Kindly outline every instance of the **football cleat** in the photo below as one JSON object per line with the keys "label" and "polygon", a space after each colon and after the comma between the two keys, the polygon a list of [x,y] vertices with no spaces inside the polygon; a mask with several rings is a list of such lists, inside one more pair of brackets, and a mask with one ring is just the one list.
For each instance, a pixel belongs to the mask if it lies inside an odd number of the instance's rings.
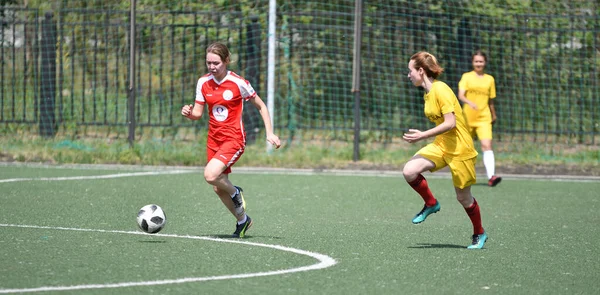
{"label": "football cleat", "polygon": [[412,221],[415,225],[416,224],[422,223],[426,219],[428,215],[435,213],[439,211],[441,207],[438,201],[436,199],[436,203],[434,206],[428,207],[425,204],[423,208],[413,219]]}
{"label": "football cleat", "polygon": [[467,249],[481,249],[483,248],[486,241],[487,241],[488,237],[486,232],[483,233],[478,235],[473,235],[472,238],[472,244],[467,247]]}
{"label": "football cleat", "polygon": [[494,176],[491,177],[488,182],[488,186],[493,187],[494,187],[500,183],[502,179],[503,178],[494,175]]}
{"label": "football cleat", "polygon": [[236,223],[236,229],[232,236],[232,237],[237,238],[242,238],[244,237],[246,232],[252,225],[252,218],[251,220],[250,216],[246,216],[247,218],[246,222],[239,224]]}

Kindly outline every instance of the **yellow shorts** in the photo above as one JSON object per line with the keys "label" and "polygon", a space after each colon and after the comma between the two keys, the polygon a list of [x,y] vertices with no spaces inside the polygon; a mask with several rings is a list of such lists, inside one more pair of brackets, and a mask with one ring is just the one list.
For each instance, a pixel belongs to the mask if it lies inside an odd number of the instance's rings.
{"label": "yellow shorts", "polygon": [[477,126],[469,126],[469,130],[473,138],[476,134],[478,140],[487,139],[492,139],[492,124],[490,123],[481,123]]}
{"label": "yellow shorts", "polygon": [[437,145],[429,144],[419,150],[416,154],[420,155],[434,163],[435,167],[429,171],[434,172],[443,168],[449,166],[452,176],[454,186],[461,189],[472,185],[476,183],[476,174],[475,170],[476,156],[470,159],[464,160],[459,160],[447,157],[445,158],[441,149]]}

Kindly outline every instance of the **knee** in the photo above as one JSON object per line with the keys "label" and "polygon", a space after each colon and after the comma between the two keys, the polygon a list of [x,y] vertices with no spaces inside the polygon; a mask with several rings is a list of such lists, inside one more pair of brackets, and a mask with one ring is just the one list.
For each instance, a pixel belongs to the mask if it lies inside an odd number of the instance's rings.
{"label": "knee", "polygon": [[481,142],[481,147],[482,151],[488,151],[492,150],[492,145],[491,141],[486,141],[488,142]]}
{"label": "knee", "polygon": [[205,181],[210,184],[214,184],[217,180],[219,176],[215,174],[205,170],[204,175]]}
{"label": "knee", "polygon": [[402,172],[404,177],[407,182],[410,182],[416,179],[420,173],[417,169],[415,169],[409,165],[407,165],[409,164],[405,165]]}
{"label": "knee", "polygon": [[456,198],[459,203],[464,204],[466,200],[467,201],[468,197],[467,197],[463,194],[457,194]]}
{"label": "knee", "polygon": [[466,208],[467,207],[469,207],[473,202],[473,198],[470,192],[457,192],[457,201]]}

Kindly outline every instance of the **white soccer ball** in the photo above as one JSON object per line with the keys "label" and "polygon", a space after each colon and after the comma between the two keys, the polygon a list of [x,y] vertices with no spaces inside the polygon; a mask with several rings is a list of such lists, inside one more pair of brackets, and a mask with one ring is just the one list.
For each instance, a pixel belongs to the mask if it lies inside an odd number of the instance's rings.
{"label": "white soccer ball", "polygon": [[150,234],[157,233],[165,226],[166,222],[166,216],[163,210],[160,206],[154,204],[150,204],[141,208],[138,213],[137,218],[137,223],[140,229],[145,232]]}

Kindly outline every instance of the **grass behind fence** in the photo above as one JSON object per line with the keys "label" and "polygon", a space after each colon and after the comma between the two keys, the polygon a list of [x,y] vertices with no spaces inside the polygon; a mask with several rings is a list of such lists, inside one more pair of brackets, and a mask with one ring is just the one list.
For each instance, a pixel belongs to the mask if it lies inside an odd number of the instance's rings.
{"label": "grass behind fence", "polygon": [[[160,132],[152,128],[141,128],[132,148],[130,147],[126,136],[120,135],[126,133],[125,127],[105,128],[85,127],[79,135],[59,134],[55,139],[44,139],[31,134],[36,129],[24,130],[20,127],[12,128],[8,126],[1,129],[0,148],[3,161],[62,163],[112,163],[127,164],[203,166],[206,162],[205,155],[206,134],[204,129],[188,128],[163,128]],[[297,132],[293,140],[286,140],[290,134],[280,134],[283,141],[283,148],[267,153],[263,134],[259,134],[255,143],[248,145],[244,154],[235,166],[306,168],[328,168],[383,169],[400,170],[403,165],[425,142],[412,145],[404,142],[397,138],[382,143],[380,135],[364,132],[360,146],[360,161],[353,162],[352,132],[339,132]],[[512,140],[495,142],[496,164],[500,173],[536,173],[535,166],[549,167],[546,173],[568,173],[600,175],[600,146],[580,145],[567,142],[558,144],[546,144],[527,139]],[[482,166],[481,153],[477,165]],[[475,147],[480,148],[478,142]]]}

